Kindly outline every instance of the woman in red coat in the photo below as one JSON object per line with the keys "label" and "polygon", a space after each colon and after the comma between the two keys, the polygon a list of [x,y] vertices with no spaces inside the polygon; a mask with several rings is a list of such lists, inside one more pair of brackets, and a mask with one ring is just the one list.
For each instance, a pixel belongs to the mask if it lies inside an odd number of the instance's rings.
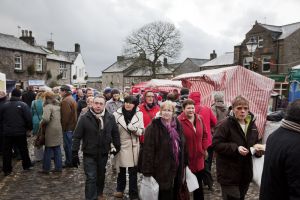
{"label": "woman in red coat", "polygon": [[206,150],[208,146],[208,142],[207,133],[201,118],[199,114],[195,114],[195,105],[194,100],[188,99],[183,102],[183,111],[178,117],[178,119],[181,124],[183,128],[189,155],[189,167],[196,176],[199,184],[199,188],[194,191],[194,199],[201,200],[205,199],[204,198],[202,184],[202,172],[204,168],[204,162],[206,154]]}

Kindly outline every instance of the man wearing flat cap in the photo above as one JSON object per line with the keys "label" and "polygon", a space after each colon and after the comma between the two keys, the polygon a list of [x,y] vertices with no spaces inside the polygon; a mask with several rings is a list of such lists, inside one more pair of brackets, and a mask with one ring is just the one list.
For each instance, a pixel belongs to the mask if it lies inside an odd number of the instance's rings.
{"label": "man wearing flat cap", "polygon": [[61,104],[61,121],[63,132],[63,140],[65,155],[65,163],[64,167],[69,168],[73,166],[72,163],[72,142],[73,132],[75,128],[77,121],[77,108],[76,101],[73,99],[71,89],[70,87],[66,85],[62,85],[60,89],[60,94],[62,99]]}

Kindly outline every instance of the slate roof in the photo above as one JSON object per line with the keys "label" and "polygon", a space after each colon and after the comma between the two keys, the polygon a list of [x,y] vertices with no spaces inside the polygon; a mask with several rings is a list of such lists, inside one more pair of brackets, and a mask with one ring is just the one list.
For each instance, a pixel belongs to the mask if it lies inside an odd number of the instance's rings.
{"label": "slate roof", "polygon": [[168,64],[166,67],[173,72],[179,67],[181,63],[176,63],[172,64]]}
{"label": "slate roof", "polygon": [[46,58],[50,60],[60,61],[65,62],[72,63],[72,60],[68,57],[67,57],[65,53],[62,53],[62,51],[55,51],[57,50],[51,51],[45,47],[41,46],[40,47],[41,49],[47,53],[47,54]]}
{"label": "slate roof", "polygon": [[209,61],[209,59],[205,59],[191,58],[186,58],[192,61],[190,62],[192,62],[200,67],[200,66]]}
{"label": "slate roof", "polygon": [[259,23],[259,25],[260,25],[265,28],[273,32],[276,32],[281,33],[278,39],[278,40],[287,38],[289,36],[296,31],[300,29],[300,22],[296,22],[298,23],[286,24],[288,25],[279,26],[264,24]]}
{"label": "slate roof", "polygon": [[47,54],[39,48],[37,47],[32,46],[28,44],[22,40],[18,38],[13,36],[14,35],[9,35],[1,33],[0,34],[0,48],[2,48],[18,50],[26,52],[34,53],[39,54]]}
{"label": "slate roof", "polygon": [[233,65],[234,61],[234,53],[232,52],[226,52],[226,53],[214,59],[207,62],[200,66],[200,67],[217,66],[229,65]]}
{"label": "slate roof", "polygon": [[[151,76],[152,74],[152,70],[150,66],[146,66],[142,67],[132,67],[129,71],[125,73],[125,76],[133,76],[137,77],[146,76]],[[165,75],[172,74],[172,71],[169,69],[163,66],[156,68],[156,75]]]}
{"label": "slate roof", "polygon": [[109,73],[122,72],[132,66],[132,65],[135,61],[135,59],[131,58],[125,58],[125,59],[121,61],[117,61],[107,68],[102,71],[102,73]]}

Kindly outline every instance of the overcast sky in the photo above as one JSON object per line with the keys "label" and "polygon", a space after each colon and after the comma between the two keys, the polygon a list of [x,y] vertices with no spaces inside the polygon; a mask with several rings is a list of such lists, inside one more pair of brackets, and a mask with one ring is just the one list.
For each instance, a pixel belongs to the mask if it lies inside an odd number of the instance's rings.
{"label": "overcast sky", "polygon": [[209,58],[209,53],[215,50],[218,55],[233,51],[233,46],[241,42],[256,20],[260,22],[275,25],[283,25],[300,21],[300,0],[294,0],[189,0],[25,0],[0,0],[0,32],[13,35],[19,36],[18,27],[32,31],[37,43],[44,46],[50,38],[50,32],[54,33],[52,37],[55,44],[55,49],[74,51],[74,43],[79,43],[87,68],[89,76],[100,76],[101,71],[116,61],[116,57],[121,54],[125,38],[134,30],[148,23],[160,20],[174,23],[181,33],[184,47],[179,58],[172,62],[181,62],[188,57],[197,58]]}

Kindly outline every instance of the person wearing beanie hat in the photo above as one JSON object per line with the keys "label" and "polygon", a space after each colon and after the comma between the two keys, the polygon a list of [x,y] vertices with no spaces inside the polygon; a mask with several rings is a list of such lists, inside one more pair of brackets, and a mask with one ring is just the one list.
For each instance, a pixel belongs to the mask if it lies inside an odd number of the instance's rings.
{"label": "person wearing beanie hat", "polygon": [[144,130],[143,117],[143,113],[139,111],[137,98],[131,95],[124,98],[124,105],[115,112],[114,113],[115,118],[119,129],[121,146],[119,153],[116,156],[116,167],[119,171],[117,181],[117,186],[116,191],[113,195],[118,198],[123,198],[126,185],[126,170],[128,167],[129,177],[129,195],[130,199],[138,199],[137,174],[137,167],[139,151],[140,151],[139,136],[143,134]]}
{"label": "person wearing beanie hat", "polygon": [[111,93],[112,89],[110,87],[106,87],[103,92],[103,96],[105,97],[106,101],[109,101],[110,100],[112,96]]}
{"label": "person wearing beanie hat", "polygon": [[5,176],[9,175],[12,171],[12,147],[15,146],[19,149],[22,160],[22,165],[24,170],[28,170],[32,165],[29,155],[27,143],[27,132],[32,131],[32,118],[29,106],[25,103],[21,101],[21,91],[18,89],[14,89],[11,96],[10,100],[5,103],[1,106],[0,115],[0,124],[2,124],[2,129],[1,127],[2,132],[3,142],[3,166],[2,170],[3,170]]}
{"label": "person wearing beanie hat", "polygon": [[123,106],[123,102],[120,99],[120,92],[119,90],[114,88],[114,89],[111,90],[111,97],[112,97],[111,99],[107,101],[106,105],[106,109],[109,113],[113,114],[118,109]]}
{"label": "person wearing beanie hat", "polygon": [[224,119],[228,116],[229,112],[228,105],[227,107],[224,103],[224,97],[223,93],[219,92],[218,92],[214,94],[214,102],[211,107],[213,112],[216,117],[218,122]]}

